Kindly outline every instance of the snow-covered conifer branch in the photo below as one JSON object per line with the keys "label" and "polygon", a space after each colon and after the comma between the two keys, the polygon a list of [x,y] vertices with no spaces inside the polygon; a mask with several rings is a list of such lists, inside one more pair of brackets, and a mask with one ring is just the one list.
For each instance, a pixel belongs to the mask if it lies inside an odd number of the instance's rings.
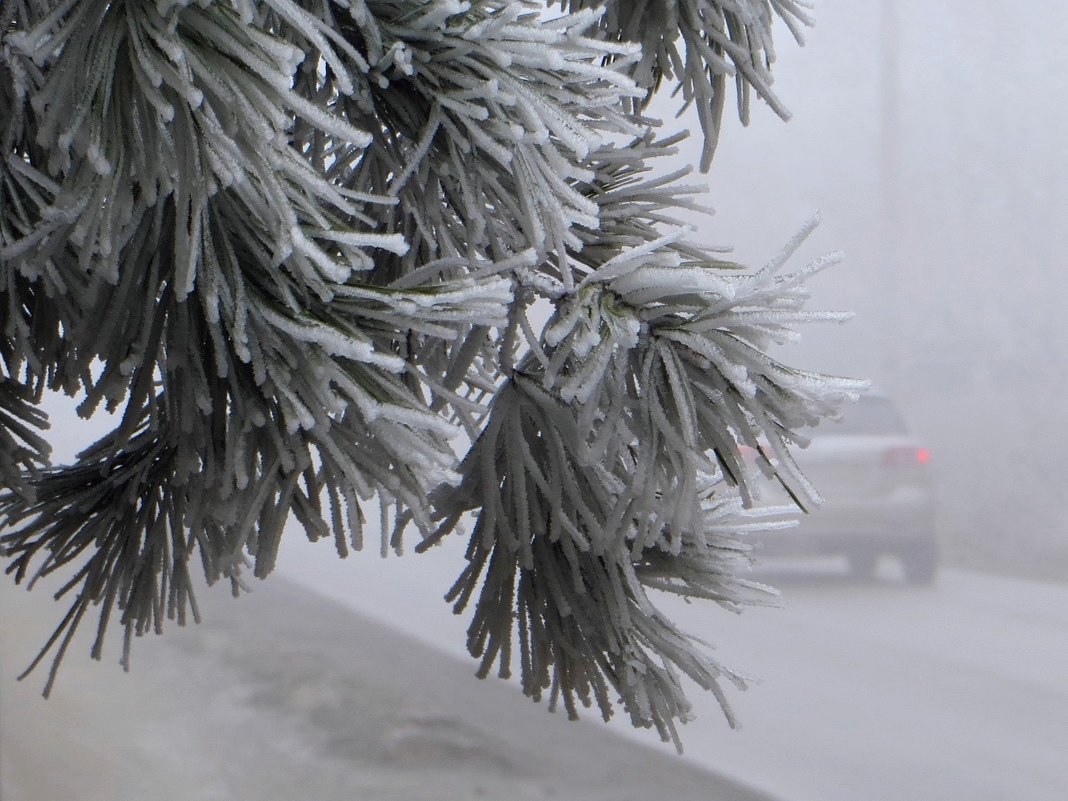
{"label": "snow-covered conifer branch", "polygon": [[[46,693],[76,629],[89,612],[98,617],[93,656],[100,657],[109,627],[124,629],[126,665],[133,637],[196,615],[191,562],[213,583],[227,578],[235,592],[272,572],[287,520],[345,553],[364,546],[367,503],[383,510],[377,550],[400,552],[410,526],[429,548],[475,513],[467,566],[450,595],[458,610],[474,603],[469,646],[488,671],[509,672],[515,639],[524,691],[576,710],[595,702],[606,717],[617,695],[633,722],[673,739],[691,711],[680,681],[686,675],[727,703],[720,684],[736,680],[655,608],[652,590],[708,599],[733,610],[765,592],[744,580],[747,531],[786,524],[781,510],[759,510],[739,447],[747,444],[803,505],[814,492],[792,465],[788,447],[862,385],[793,370],[766,355],[769,345],[792,338],[795,323],[841,316],[805,312],[803,281],[827,262],[783,273],[793,243],[761,270],[747,271],[691,238],[678,214],[699,209],[701,188],[651,170],[683,137],[653,132],[637,113],[664,79],[677,83],[702,121],[706,168],[717,138],[728,76],[735,76],[743,118],[751,90],[782,112],[771,91],[772,23],[777,15],[796,33],[807,18],[796,0],[567,1],[559,13],[534,0],[11,0],[0,4],[0,392],[0,544],[16,581],[59,580],[70,607],[36,662],[53,657]],[[77,397],[83,417],[105,406],[119,422],[69,466],[50,466],[39,403],[48,389]],[[457,464],[455,436],[469,436],[469,453]],[[554,306],[548,325],[537,321],[538,303]]]}
{"label": "snow-covered conifer branch", "polygon": [[[9,531],[2,541],[21,577],[40,556],[39,576],[76,563],[77,601],[61,630],[68,633],[92,604],[101,604],[102,626],[117,603],[128,634],[158,629],[165,615],[180,615],[186,594],[161,602],[196,551],[209,580],[238,577],[247,552],[260,578],[270,573],[285,520],[294,514],[312,539],[328,533],[359,548],[360,504],[381,493],[426,527],[426,494],[452,475],[451,429],[401,378],[405,362],[390,351],[401,330],[383,338],[373,303],[361,310],[355,286],[335,311],[329,303],[355,272],[371,269],[377,253],[404,254],[408,245],[395,234],[380,231],[342,190],[314,169],[288,139],[296,114],[348,148],[364,148],[371,139],[343,117],[293,91],[291,75],[302,54],[267,30],[253,30],[226,5],[173,4],[162,12],[152,4],[86,3],[48,15],[6,38],[4,50],[45,68],[31,98],[33,138],[11,134],[13,168],[4,171],[5,288],[23,304],[43,287],[58,287],[60,302],[35,304],[31,330],[14,341],[6,387],[21,379],[18,365],[52,355],[51,363],[35,367],[25,380],[84,394],[80,411],[88,415],[100,404],[125,409],[121,424],[71,467],[46,471],[27,486],[11,482],[0,504]],[[436,336],[448,336],[482,313],[491,321],[503,318],[500,280],[432,288],[407,300],[436,297],[424,317]],[[35,445],[26,428],[7,418],[6,432]],[[17,314],[6,316],[6,328],[17,335],[25,327]],[[13,447],[6,456],[17,466],[26,460],[26,450]],[[50,325],[63,332],[60,344],[49,338]],[[448,308],[472,303],[450,321]]]}
{"label": "snow-covered conifer branch", "polygon": [[[813,25],[808,4],[799,0],[607,0],[601,26],[610,40],[642,44],[642,57],[627,71],[646,92],[643,106],[666,80],[682,95],[685,105],[694,107],[706,140],[700,166],[706,172],[714,155],[726,101],[728,78],[734,81],[740,119],[748,124],[752,91],[780,116],[787,120],[790,114],[771,89],[774,58],[773,28],[776,18],[783,21],[798,43],[803,43],[803,27]],[[574,9],[602,5],[594,0],[560,0],[561,5]]]}
{"label": "snow-covered conifer branch", "polygon": [[[32,497],[32,482],[39,477],[40,466],[47,462],[50,451],[49,443],[43,438],[42,431],[48,427],[47,417],[34,403],[32,388],[15,380],[5,378],[0,383],[0,482],[11,491],[25,497]],[[2,349],[11,352],[8,347]]]}
{"label": "snow-covered conifer branch", "polygon": [[[339,28],[346,40],[366,54],[371,70],[357,94],[336,99],[339,111],[375,137],[375,144],[338,177],[353,190],[398,197],[400,204],[380,209],[385,227],[402,232],[413,248],[395,269],[402,273],[431,260],[484,252],[498,259],[534,246],[542,255],[573,242],[571,230],[576,224],[596,227],[596,206],[574,186],[589,174],[583,162],[607,135],[637,132],[638,128],[620,109],[622,101],[640,91],[621,71],[638,53],[634,47],[596,40],[582,35],[596,24],[596,17],[586,13],[559,18],[549,26],[534,13],[538,3],[479,1],[460,4],[452,15],[415,14],[411,3],[372,2],[367,5],[375,28],[339,18]],[[609,55],[621,62],[608,68],[599,63]],[[348,155],[339,154],[338,164],[349,164]],[[441,203],[427,204],[426,197],[440,198]]]}
{"label": "snow-covered conifer branch", "polygon": [[[731,608],[753,600],[748,588],[731,580],[730,557],[745,551],[738,538],[758,525],[781,525],[782,509],[763,510],[771,519],[744,518],[758,513],[755,478],[739,450],[746,445],[760,454],[760,468],[777,478],[804,509],[819,497],[794,464],[787,447],[803,439],[802,431],[863,390],[864,382],[794,371],[765,355],[762,349],[789,338],[793,323],[848,317],[804,312],[801,282],[829,259],[782,276],[778,272],[803,237],[798,237],[764,269],[750,273],[722,263],[718,253],[687,241],[688,229],[660,226],[673,203],[656,201],[661,183],[622,168],[593,195],[620,212],[604,229],[619,236],[576,255],[574,265],[585,276],[559,303],[538,342],[494,401],[486,427],[460,467],[461,484],[437,493],[438,531],[421,547],[428,547],[457,526],[467,510],[477,513],[466,566],[451,594],[459,611],[476,598],[468,644],[486,674],[496,662],[503,675],[510,671],[512,639],[518,637],[523,687],[530,696],[561,695],[570,714],[596,701],[606,718],[610,713],[609,693],[616,692],[636,725],[655,726],[663,738],[677,740],[676,723],[687,720],[689,705],[675,677],[680,671],[715,693],[731,716],[717,682],[722,671],[656,612],[641,586],[713,599]],[[631,674],[620,665],[642,665]],[[709,510],[721,513],[713,526]]]}
{"label": "snow-covered conifer branch", "polygon": [[467,647],[481,661],[480,676],[496,671],[506,678],[517,660],[524,692],[537,700],[548,694],[551,708],[561,702],[573,718],[580,707],[596,704],[605,720],[612,714],[615,696],[635,726],[655,727],[663,739],[681,746],[676,725],[689,719],[691,707],[680,680],[683,674],[717,695],[731,724],[734,720],[720,682],[725,679],[743,687],[741,679],[723,668],[656,609],[646,587],[710,599],[731,608],[760,601],[767,589],[737,578],[749,555],[737,533],[752,528],[782,525],[781,520],[762,520],[760,512],[742,509],[741,499],[719,479],[707,477],[693,490],[699,513],[688,529],[647,542],[640,532],[646,521],[630,514],[627,505],[632,470],[638,469],[636,448],[625,448],[615,459],[590,460],[581,409],[547,392],[536,378],[520,373],[497,395],[487,426],[462,465],[463,481],[436,504],[443,523],[426,547],[453,528],[467,509],[478,510],[467,553],[468,564],[448,595],[458,613],[474,602]]}

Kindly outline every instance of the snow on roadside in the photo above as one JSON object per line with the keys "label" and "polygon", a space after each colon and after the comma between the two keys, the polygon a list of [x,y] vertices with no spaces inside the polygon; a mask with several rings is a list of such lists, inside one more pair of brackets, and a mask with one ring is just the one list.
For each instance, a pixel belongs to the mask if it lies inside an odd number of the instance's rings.
{"label": "snow on roadside", "polygon": [[771,801],[684,762],[614,737],[609,732],[537,710],[511,686],[474,679],[471,667],[386,629],[277,578],[256,586],[249,596],[233,602],[224,587],[200,593],[205,623],[135,642],[132,673],[124,675],[116,664],[116,642],[100,664],[88,661],[89,630],[76,637],[51,700],[40,699],[41,673],[17,685],[12,678],[33,655],[60,611],[42,587],[29,594],[4,582],[0,587],[3,612],[0,641],[0,796],[6,801],[157,801],[216,801],[251,798],[267,801],[464,801],[468,799],[634,801],[663,794],[679,801]]}

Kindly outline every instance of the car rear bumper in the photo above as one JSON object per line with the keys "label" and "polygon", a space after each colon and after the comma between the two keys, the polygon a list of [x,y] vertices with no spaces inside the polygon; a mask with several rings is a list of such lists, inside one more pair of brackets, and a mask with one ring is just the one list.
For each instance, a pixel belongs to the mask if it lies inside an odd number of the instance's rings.
{"label": "car rear bumper", "polygon": [[934,540],[934,510],[932,500],[923,493],[901,491],[881,498],[858,501],[838,500],[828,501],[810,514],[799,513],[799,525],[793,528],[764,532],[752,538],[759,555],[778,556],[824,555],[848,553],[864,550],[882,552],[902,551],[921,541]]}

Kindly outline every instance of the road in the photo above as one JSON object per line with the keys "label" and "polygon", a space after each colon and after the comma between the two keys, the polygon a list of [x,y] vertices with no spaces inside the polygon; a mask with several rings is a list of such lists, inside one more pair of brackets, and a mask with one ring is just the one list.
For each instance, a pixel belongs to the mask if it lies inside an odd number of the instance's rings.
{"label": "road", "polygon": [[721,660],[762,681],[733,701],[744,728],[733,733],[720,723],[714,705],[701,697],[697,720],[685,729],[689,757],[793,801],[1064,801],[1068,789],[1068,588],[946,570],[936,588],[917,590],[887,579],[872,585],[770,578],[785,592],[785,609],[754,609],[727,621],[693,606],[673,610],[692,629],[715,637]]}
{"label": "road", "polygon": [[[730,731],[711,697],[695,691],[698,719],[684,727],[685,757],[788,801],[1064,801],[1068,796],[1068,587],[945,569],[934,588],[909,588],[887,570],[874,584],[860,584],[843,578],[826,565],[816,572],[783,572],[758,575],[783,591],[783,608],[750,609],[738,616],[707,605],[670,604],[670,611],[690,630],[715,644],[720,662],[758,681],[747,691],[729,693],[744,728]],[[438,597],[458,554],[454,552],[381,561],[367,553],[339,563],[326,549],[297,542],[280,562],[288,576],[453,653],[462,652],[463,620],[440,614]],[[615,731],[650,742],[650,732],[631,732],[622,720]]]}

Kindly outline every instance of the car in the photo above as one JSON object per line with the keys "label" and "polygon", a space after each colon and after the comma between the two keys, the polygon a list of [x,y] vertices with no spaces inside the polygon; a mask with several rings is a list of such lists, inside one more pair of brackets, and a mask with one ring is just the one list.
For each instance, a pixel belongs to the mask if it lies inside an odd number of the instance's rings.
{"label": "car", "polygon": [[[844,555],[853,575],[863,580],[873,578],[879,559],[888,554],[899,559],[905,580],[915,585],[934,582],[939,561],[935,522],[935,488],[932,475],[930,452],[909,432],[895,404],[886,396],[866,395],[846,410],[840,421],[826,421],[812,431],[810,445],[794,452],[799,466],[824,499],[821,505],[802,516],[797,527],[762,533],[757,542],[757,558]],[[764,483],[769,491],[761,492],[761,503],[790,502],[790,496],[769,478]]]}

